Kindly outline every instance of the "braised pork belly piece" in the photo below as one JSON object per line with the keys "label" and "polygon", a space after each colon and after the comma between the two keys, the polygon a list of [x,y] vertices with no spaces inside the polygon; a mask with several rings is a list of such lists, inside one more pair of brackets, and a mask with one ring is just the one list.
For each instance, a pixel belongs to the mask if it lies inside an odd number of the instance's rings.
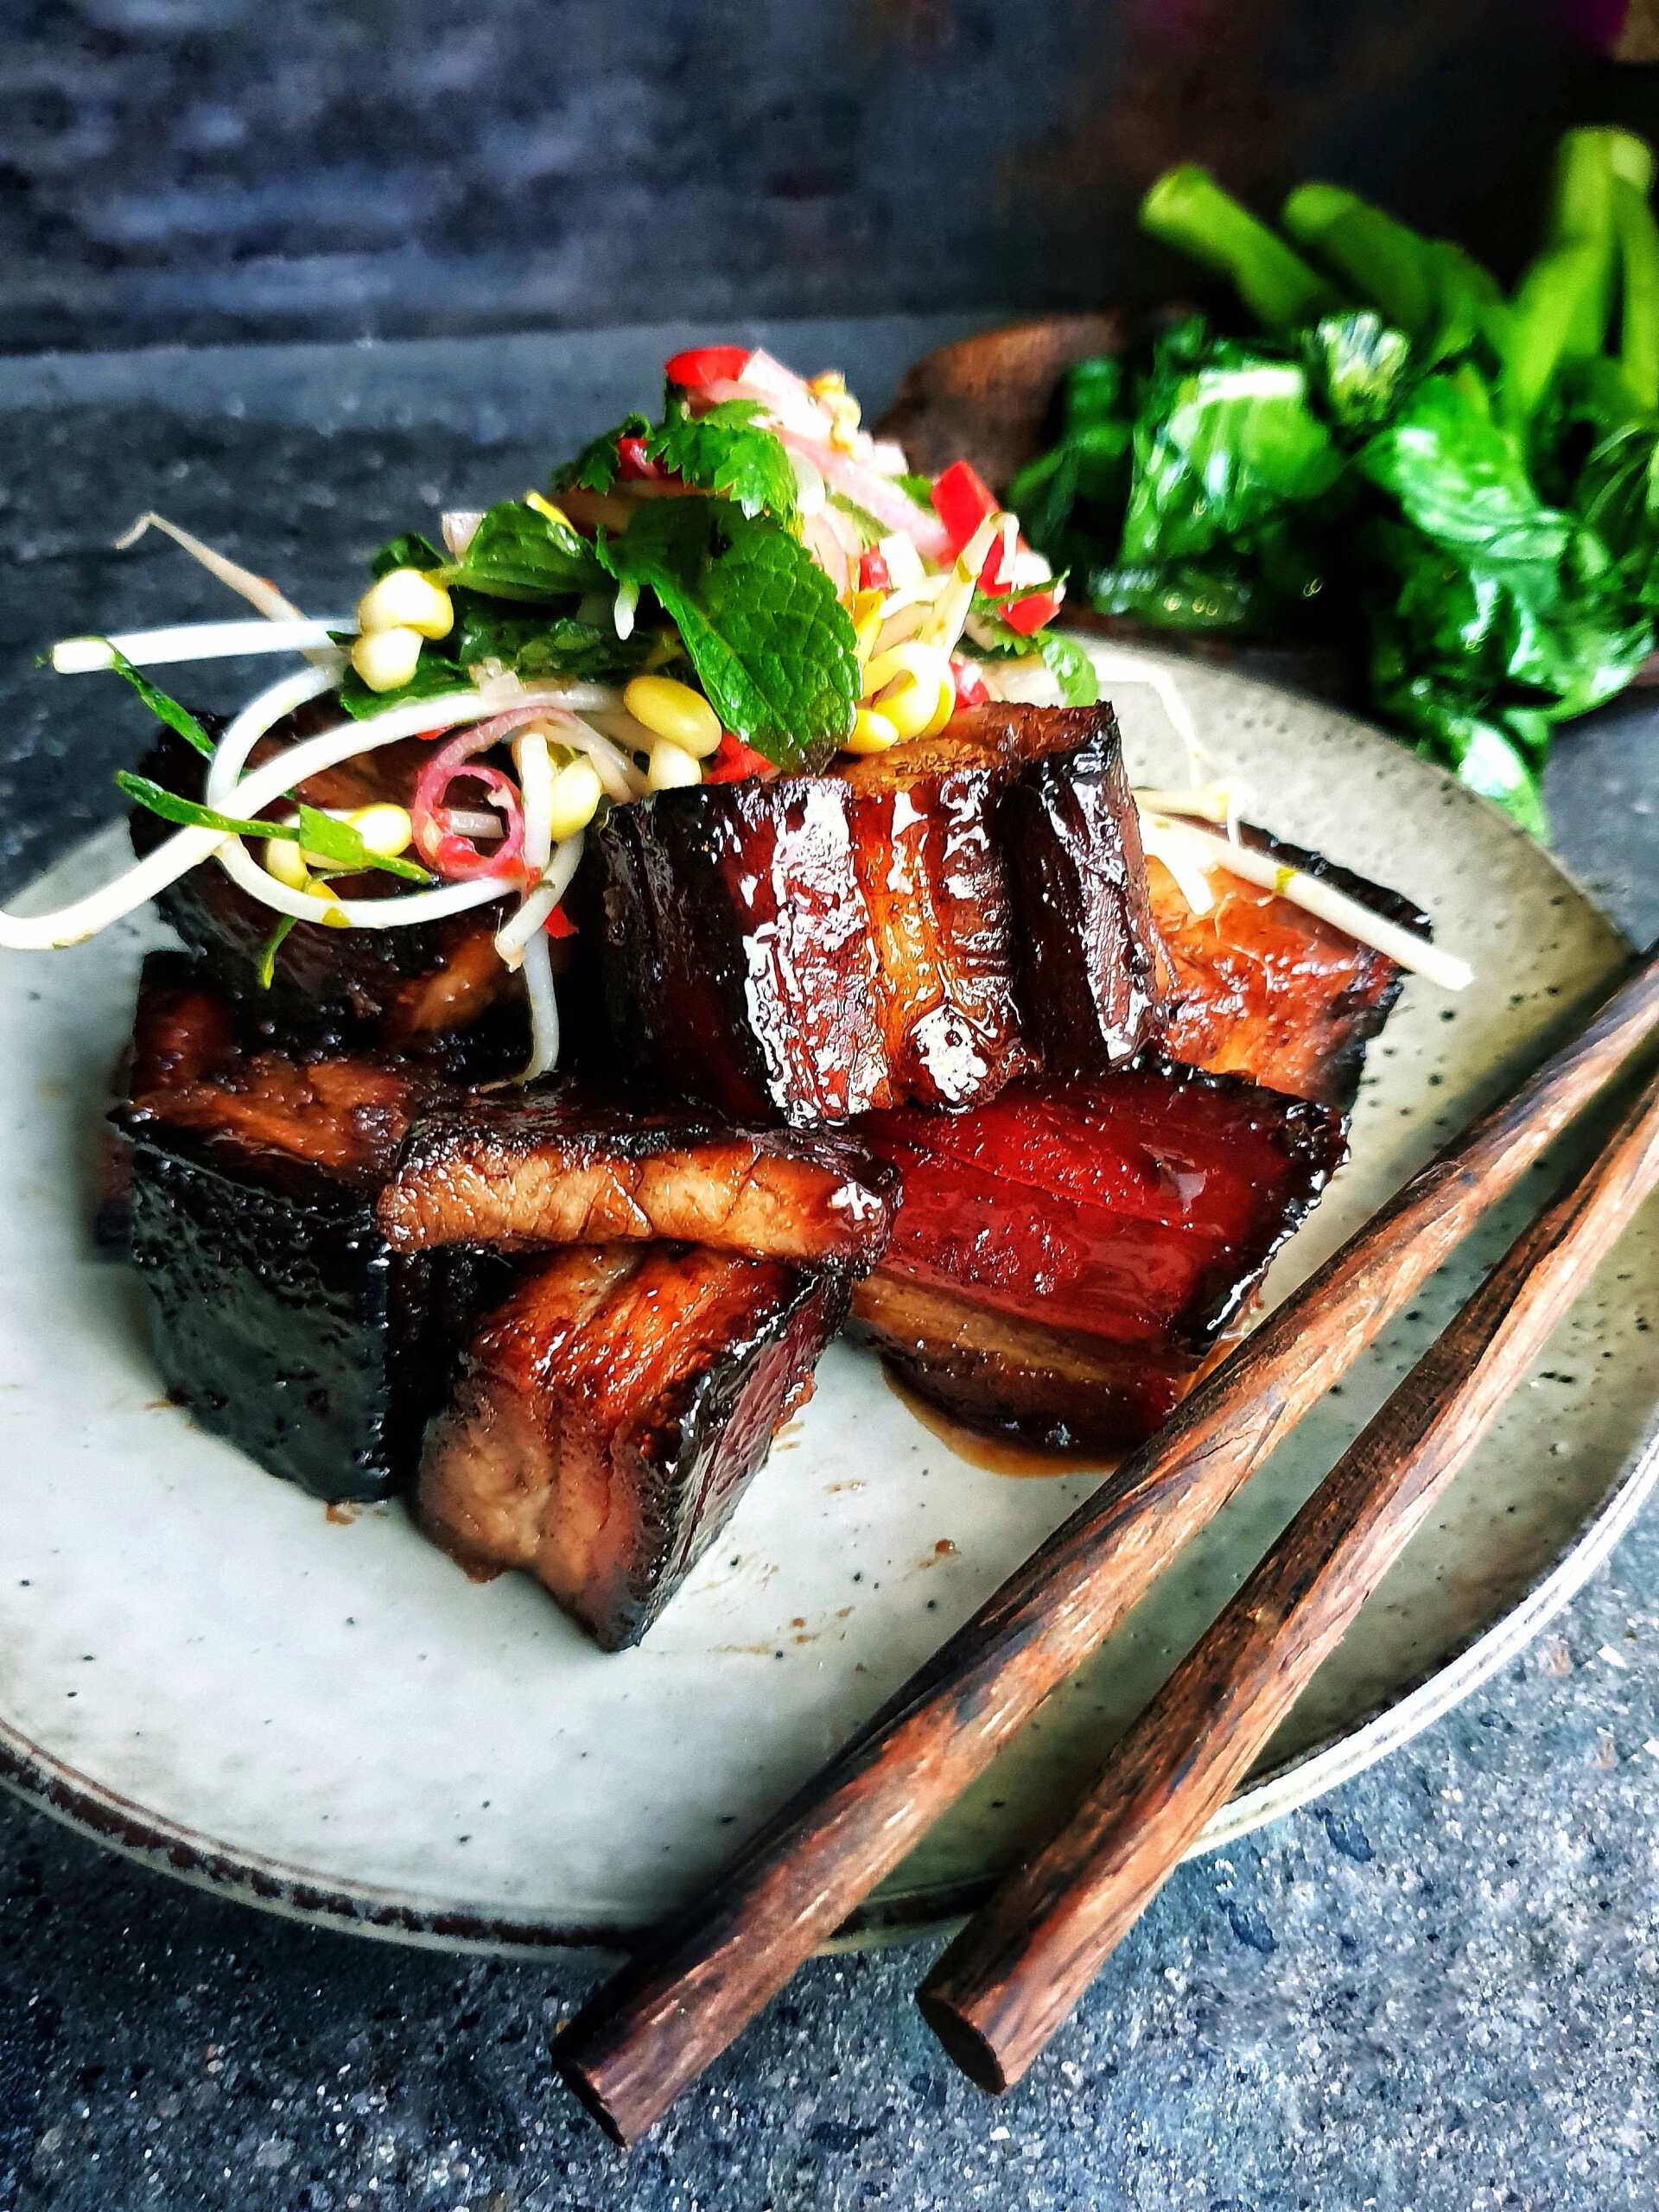
{"label": "braised pork belly piece", "polygon": [[[269,988],[259,982],[260,961],[276,919],[270,909],[246,894],[218,867],[194,868],[163,890],[156,903],[181,938],[207,962],[219,987],[297,1035],[344,1024],[368,1026],[381,1046],[394,1051],[415,1050],[467,1029],[515,998],[519,988],[493,948],[501,913],[497,906],[392,930],[338,929],[302,922],[287,935],[275,954]],[[430,749],[416,738],[361,755],[302,782],[296,795],[317,807],[347,810],[390,799],[406,805]],[[200,798],[204,763],[183,741],[168,732],[144,763],[147,775],[187,797]],[[300,710],[252,750],[249,767],[261,766],[284,747],[340,720],[339,706],[324,702]],[[380,871],[338,880],[340,894],[354,899],[392,896],[406,887]],[[171,825],[141,808],[131,819],[133,849],[141,858],[170,834]]]}
{"label": "braised pork belly piece", "polygon": [[[1170,1014],[1162,1050],[1173,1058],[1211,1071],[1242,1074],[1277,1090],[1347,1108],[1357,1093],[1368,1044],[1383,1028],[1401,989],[1402,972],[1391,958],[1318,918],[1288,898],[1221,870],[1210,879],[1216,902],[1210,914],[1194,914],[1160,862],[1147,867],[1158,940],[1168,961]],[[1290,868],[1325,881],[1384,918],[1427,938],[1431,933],[1427,918],[1406,898],[1315,855],[1247,824],[1240,832],[1249,843]]]}
{"label": "braised pork belly piece", "polygon": [[899,1111],[869,1117],[860,1136],[902,1174],[903,1195],[892,1242],[877,1274],[854,1294],[858,1333],[886,1353],[916,1389],[972,1426],[1064,1448],[1099,1448],[1141,1440],[1164,1418],[1257,1288],[1271,1256],[1305,1217],[1344,1154],[1344,1122],[1337,1112],[1239,1079],[1144,1065],[1088,1082],[1021,1081],[988,1105],[953,1116]]}
{"label": "braised pork belly piece", "polygon": [[530,1274],[481,1325],[466,1353],[453,1406],[431,1425],[417,1493],[420,1521],[434,1539],[474,1573],[519,1567],[531,1573],[605,1650],[638,1643],[729,1517],[768,1450],[775,1430],[809,1395],[817,1356],[842,1324],[848,1293],[845,1275],[680,1246],[627,1244],[568,1250]]}
{"label": "braised pork belly piece", "polygon": [[951,1109],[988,1098],[1050,1051],[1065,1067],[1101,1067],[1128,1056],[1155,1031],[1161,1002],[1139,842],[1110,711],[994,708],[959,716],[944,733],[814,776],[788,776],[661,793],[613,813],[594,839],[583,896],[613,1042],[644,1074],[690,1088],[732,1113],[814,1125],[904,1103]]}
{"label": "braised pork belly piece", "polygon": [[378,1498],[411,1478],[424,1420],[441,1400],[461,1332],[500,1268],[471,1253],[394,1254],[378,1230],[372,1207],[416,1108],[442,1081],[431,1070],[361,1056],[296,1057],[241,1039],[228,1003],[178,956],[154,955],[145,967],[135,1035],[130,1096],[120,1116],[131,1144],[131,1254],[144,1283],[152,1342],[168,1390],[205,1427],[233,1440],[267,1469],[328,1500]]}
{"label": "braised pork belly piece", "polygon": [[380,1225],[392,1248],[406,1251],[469,1240],[512,1252],[639,1239],[677,1240],[755,1256],[839,1265],[862,1274],[876,1262],[888,1238],[898,1177],[843,1135],[730,1127],[702,1109],[626,1107],[564,1084],[550,1090],[469,1095],[418,1113],[377,1209]]}

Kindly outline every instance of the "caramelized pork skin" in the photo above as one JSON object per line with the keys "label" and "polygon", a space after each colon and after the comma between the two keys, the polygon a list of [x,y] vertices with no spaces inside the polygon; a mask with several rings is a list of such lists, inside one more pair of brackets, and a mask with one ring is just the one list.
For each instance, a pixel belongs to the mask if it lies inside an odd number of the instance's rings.
{"label": "caramelized pork skin", "polygon": [[[1347,1109],[1357,1093],[1367,1045],[1384,1026],[1402,988],[1402,971],[1392,959],[1317,918],[1288,899],[1222,871],[1211,880],[1217,904],[1208,915],[1194,915],[1160,863],[1147,868],[1154,922],[1168,963],[1171,1010],[1162,1050],[1171,1058],[1208,1071],[1243,1075],[1270,1088]],[[1245,841],[1287,866],[1316,876],[1383,918],[1427,939],[1428,918],[1403,896],[1250,825],[1243,825]]]}
{"label": "caramelized pork skin", "polygon": [[959,716],[945,733],[815,776],[791,776],[660,793],[610,815],[579,881],[613,1038],[641,1072],[685,1085],[732,1113],[814,1125],[904,1103],[952,1109],[988,1098],[1032,1065],[1046,1041],[1071,1065],[1103,1065],[1135,1050],[1155,1026],[1160,1007],[1137,834],[1122,778],[1111,711],[1002,708]]}
{"label": "caramelized pork skin", "polygon": [[514,1252],[638,1239],[673,1239],[755,1256],[840,1265],[862,1274],[879,1259],[890,1231],[897,1176],[842,1135],[732,1127],[696,1107],[647,1109],[598,1100],[566,1084],[552,1090],[468,1096],[419,1113],[378,1205],[379,1224],[395,1249],[407,1250],[462,1241]]}
{"label": "caramelized pork skin", "polygon": [[153,955],[145,966],[135,1035],[131,1095],[119,1118],[131,1145],[131,1251],[144,1283],[152,1342],[167,1388],[205,1427],[226,1436],[270,1471],[330,1500],[378,1498],[411,1479],[423,1427],[442,1396],[458,1344],[480,1297],[498,1288],[500,1266],[472,1253],[393,1254],[377,1228],[372,1205],[416,1103],[437,1086],[434,1071],[360,1055],[299,1058],[240,1041],[230,1007],[180,955]]}
{"label": "caramelized pork skin", "polygon": [[1344,1121],[1334,1111],[1236,1079],[1149,1064],[1086,1082],[1021,1081],[987,1106],[950,1117],[902,1111],[868,1117],[859,1135],[902,1174],[903,1197],[891,1244],[877,1274],[854,1294],[858,1332],[893,1358],[911,1384],[969,1425],[1062,1446],[1097,1447],[1141,1440],[1163,1418],[1258,1286],[1270,1257],[1309,1211],[1344,1154]]}
{"label": "caramelized pork skin", "polygon": [[483,1324],[466,1353],[454,1402],[429,1427],[418,1492],[418,1512],[426,1532],[472,1571],[529,1570],[605,1650],[639,1642],[729,1517],[783,1421],[810,1392],[815,1362],[846,1313],[846,1277],[682,1246],[632,1244],[568,1250],[531,1274]]}
{"label": "caramelized pork skin", "polygon": [[[379,1041],[392,1050],[413,1049],[468,1027],[517,996],[518,986],[493,950],[501,910],[493,906],[432,923],[387,931],[339,930],[302,922],[289,932],[276,953],[270,991],[259,988],[258,963],[278,917],[214,866],[194,868],[162,893],[157,904],[187,944],[209,963],[219,985],[297,1033],[344,1022],[372,1026]],[[368,753],[307,780],[301,795],[319,807],[351,808],[387,798],[406,804],[431,748],[416,738]],[[202,759],[180,738],[168,732],[143,765],[152,779],[190,798],[201,796]],[[285,745],[336,723],[342,710],[327,698],[300,710],[255,747],[250,766],[260,766]],[[171,833],[171,825],[140,809],[132,818],[133,849],[142,857]],[[370,899],[397,893],[398,883],[382,871],[339,881],[342,895]]]}

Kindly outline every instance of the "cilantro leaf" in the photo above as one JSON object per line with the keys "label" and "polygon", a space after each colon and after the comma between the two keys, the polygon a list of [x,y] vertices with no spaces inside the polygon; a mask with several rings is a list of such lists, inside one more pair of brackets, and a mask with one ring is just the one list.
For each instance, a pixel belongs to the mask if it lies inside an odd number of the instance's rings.
{"label": "cilantro leaf", "polygon": [[683,399],[671,403],[664,422],[651,431],[645,443],[649,457],[696,487],[731,499],[751,518],[767,512],[786,524],[794,520],[798,501],[797,480],[788,454],[777,435],[756,425],[761,410],[757,402],[741,400],[721,402],[694,417]]}
{"label": "cilantro leaf", "polygon": [[1084,648],[1074,639],[1046,628],[1028,636],[1017,632],[1005,620],[998,601],[979,592],[974,601],[971,617],[976,638],[963,639],[967,648],[983,659],[1040,657],[1055,679],[1065,707],[1083,707],[1096,703],[1099,695],[1096,667]]}
{"label": "cilantro leaf", "polygon": [[1045,630],[1039,632],[1033,641],[1060,690],[1062,703],[1068,707],[1084,707],[1097,703],[1099,695],[1096,671],[1089,653],[1075,639]]}
{"label": "cilantro leaf", "polygon": [[618,467],[617,444],[622,437],[645,437],[652,427],[646,416],[632,412],[611,429],[589,442],[573,460],[559,467],[550,480],[554,492],[579,486],[601,494],[609,491],[616,478]]}
{"label": "cilantro leaf", "polygon": [[932,480],[925,474],[905,473],[891,480],[911,498],[915,504],[931,514],[934,512]]}
{"label": "cilantro leaf", "polygon": [[199,719],[152,683],[118,648],[109,645],[111,670],[130,684],[155,716],[205,756],[212,756],[215,745]]}
{"label": "cilantro leaf", "polygon": [[824,572],[788,531],[769,518],[747,516],[733,500],[688,496],[645,506],[624,535],[601,537],[598,556],[613,576],[652,590],[677,628],[702,686],[727,729],[779,766],[798,766],[838,746],[851,728],[861,682],[853,626]]}
{"label": "cilantro leaf", "polygon": [[439,569],[445,565],[445,556],[421,533],[407,533],[393,538],[379,548],[372,556],[370,563],[372,574],[378,579],[397,569],[410,568],[424,570]]}
{"label": "cilantro leaf", "polygon": [[337,869],[353,874],[378,869],[425,886],[433,880],[428,871],[412,862],[370,852],[355,827],[304,803],[297,803],[297,820],[291,823],[276,823],[231,816],[170,791],[142,775],[119,770],[114,778],[118,786],[130,800],[177,825],[207,829],[226,835],[294,842],[318,854]]}
{"label": "cilantro leaf", "polygon": [[273,985],[276,957],[286,938],[297,925],[297,918],[283,913],[263,946],[256,967],[256,977],[261,989],[269,990]]}
{"label": "cilantro leaf", "polygon": [[567,520],[552,518],[521,501],[505,501],[486,511],[462,559],[438,571],[441,581],[507,600],[532,602],[579,594],[603,582],[603,575],[591,546]]}

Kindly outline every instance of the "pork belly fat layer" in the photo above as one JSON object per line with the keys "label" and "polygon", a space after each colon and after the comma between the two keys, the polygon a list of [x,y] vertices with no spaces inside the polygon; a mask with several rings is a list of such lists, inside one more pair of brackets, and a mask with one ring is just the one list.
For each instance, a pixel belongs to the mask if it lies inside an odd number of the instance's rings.
{"label": "pork belly fat layer", "polygon": [[[1347,1109],[1356,1096],[1368,1043],[1382,1030],[1399,995],[1403,976],[1395,961],[1314,917],[1291,900],[1222,871],[1211,879],[1217,904],[1209,915],[1193,914],[1162,865],[1153,861],[1147,870],[1154,921],[1168,963],[1171,1009],[1163,1049],[1170,1057],[1211,1071],[1243,1075],[1272,1089]],[[1247,824],[1247,841],[1291,867],[1314,874],[1384,918],[1428,938],[1428,918],[1402,895]]]}
{"label": "pork belly fat layer", "polygon": [[1115,716],[1108,708],[1090,715],[1089,730],[1067,752],[1031,760],[1012,780],[1002,802],[1000,826],[1012,874],[1019,923],[1021,1001],[1028,1039],[1046,1068],[1054,1073],[1095,1074],[1128,1058],[1161,1031],[1166,1002],[1153,930],[1139,819],[1124,772]]}
{"label": "pork belly fat layer", "polygon": [[766,1453],[775,1428],[808,1395],[817,1357],[846,1316],[846,1277],[703,1250],[665,1246],[613,1246],[569,1250],[529,1276],[480,1329],[466,1357],[453,1405],[429,1428],[419,1490],[419,1517],[433,1538],[471,1570],[529,1570],[604,1649],[638,1643],[728,1520]]}
{"label": "pork belly fat layer", "polygon": [[836,1263],[865,1272],[879,1257],[889,1234],[897,1177],[849,1140],[828,1135],[730,1128],[695,1109],[634,1110],[568,1089],[472,1098],[418,1115],[378,1211],[387,1239],[400,1250],[467,1240],[514,1250],[639,1239],[677,1240],[754,1255]]}
{"label": "pork belly fat layer", "polygon": [[602,967],[602,995],[615,1043],[644,1072],[687,1086],[737,1115],[774,1114],[803,1126],[907,1103],[951,1109],[985,1099],[1033,1064],[1046,1039],[1070,1065],[1101,1065],[1132,1052],[1156,1024],[1159,976],[1150,947],[1141,858],[1109,710],[1004,709],[962,716],[942,735],[840,766],[834,773],[664,792],[612,814],[595,840],[582,899]]}
{"label": "pork belly fat layer", "polygon": [[1141,1441],[1158,1429],[1187,1389],[1201,1364],[1194,1355],[1170,1347],[1121,1344],[1077,1332],[1039,1325],[920,1281],[879,1272],[853,1291],[851,1335],[883,1356],[908,1389],[944,1412],[966,1430],[1066,1452],[1108,1451]]}
{"label": "pork belly fat layer", "polygon": [[1116,1442],[1149,1433],[1256,1289],[1274,1253],[1306,1216],[1344,1154],[1341,1116],[1243,1082],[1157,1066],[1135,1067],[1088,1083],[1021,1082],[987,1106],[950,1118],[906,1113],[873,1116],[860,1133],[901,1172],[905,1196],[883,1265],[854,1302],[861,1334],[899,1359],[911,1381],[969,1424],[1061,1445]]}
{"label": "pork belly fat layer", "polygon": [[662,793],[613,813],[594,842],[592,902],[607,1014],[616,1042],[642,1070],[691,1089],[737,1116],[779,1116],[798,1125],[839,1122],[906,1096],[950,1105],[995,1087],[1025,1058],[1017,1035],[1003,870],[988,836],[990,772],[972,767],[918,779],[905,793],[860,792],[837,777],[792,777]]}

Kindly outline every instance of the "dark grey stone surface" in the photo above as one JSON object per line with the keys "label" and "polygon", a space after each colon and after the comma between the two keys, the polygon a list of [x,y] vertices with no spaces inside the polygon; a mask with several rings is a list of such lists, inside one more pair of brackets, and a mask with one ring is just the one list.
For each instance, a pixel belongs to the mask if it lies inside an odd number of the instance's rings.
{"label": "dark grey stone surface", "polygon": [[1563,0],[1468,0],[1440,9],[1366,0],[0,0],[0,348],[80,347],[221,337],[383,335],[730,315],[874,314],[947,301],[1085,305],[1158,264],[1124,219],[1160,166],[1204,157],[1267,204],[1308,174],[1389,192],[1407,211],[1511,260],[1532,232],[1547,149],[1563,116],[1636,111],[1642,84],[1573,43]]}
{"label": "dark grey stone surface", "polygon": [[[1323,1803],[1176,1875],[1030,2083],[995,2106],[966,2088],[939,2058],[907,2000],[930,1947],[817,1962],[626,2164],[550,2082],[547,2044],[592,1979],[581,1967],[488,1962],[395,1948],[283,1923],[137,1871],[15,1802],[0,1802],[0,2212],[563,2212],[626,2205],[650,2212],[1649,2212],[1659,2190],[1659,1523],[1649,1516],[1544,1641],[1446,1721]],[[361,550],[443,495],[511,488],[645,388],[672,333],[0,365],[0,471],[9,568],[0,607],[5,858],[15,878],[107,806],[106,770],[142,741],[143,717],[112,685],[48,678],[23,664],[56,633],[214,610],[214,588],[160,544],[117,560],[107,538],[151,499],[271,569],[309,605],[343,604]],[[1655,704],[1636,700],[1565,740],[1551,791],[1561,849],[1637,936],[1659,930]],[[839,358],[874,404],[908,355],[963,326],[935,321],[780,333],[778,346],[804,365]]]}

